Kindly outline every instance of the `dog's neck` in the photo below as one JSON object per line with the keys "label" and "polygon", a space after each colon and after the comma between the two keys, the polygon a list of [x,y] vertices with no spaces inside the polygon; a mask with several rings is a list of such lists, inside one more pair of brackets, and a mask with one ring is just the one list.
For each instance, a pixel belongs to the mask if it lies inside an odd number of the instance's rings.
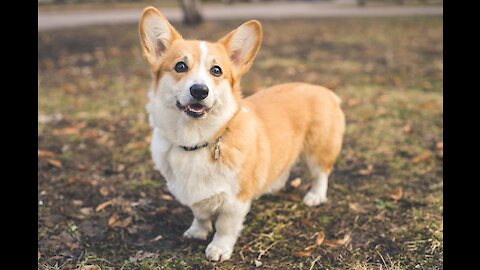
{"label": "dog's neck", "polygon": [[218,143],[220,142],[222,137],[228,129],[229,125],[238,114],[240,112],[240,108],[238,108],[231,118],[224,124],[224,126],[217,131],[211,140],[209,140],[204,143],[191,146],[188,146],[178,145],[186,151],[194,151],[205,147],[209,147],[211,145],[215,145],[213,146],[218,147]]}
{"label": "dog's neck", "polygon": [[234,110],[228,110],[220,112],[219,114],[207,116],[209,118],[194,120],[178,119],[177,116],[168,117],[169,111],[156,111],[155,108],[154,104],[149,104],[148,108],[151,126],[158,129],[162,137],[171,144],[180,147],[184,146],[189,148],[203,145],[207,143],[212,143],[226,131],[230,123],[238,113],[239,107],[231,108]]}

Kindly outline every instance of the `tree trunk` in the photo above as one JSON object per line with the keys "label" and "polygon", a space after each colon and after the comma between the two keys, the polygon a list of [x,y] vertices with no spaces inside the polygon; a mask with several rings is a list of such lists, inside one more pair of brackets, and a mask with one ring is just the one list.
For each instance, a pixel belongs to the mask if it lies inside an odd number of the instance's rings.
{"label": "tree trunk", "polygon": [[183,12],[184,15],[183,22],[188,25],[196,25],[200,24],[203,20],[203,17],[201,13],[201,0],[179,0],[181,1],[181,5]]}

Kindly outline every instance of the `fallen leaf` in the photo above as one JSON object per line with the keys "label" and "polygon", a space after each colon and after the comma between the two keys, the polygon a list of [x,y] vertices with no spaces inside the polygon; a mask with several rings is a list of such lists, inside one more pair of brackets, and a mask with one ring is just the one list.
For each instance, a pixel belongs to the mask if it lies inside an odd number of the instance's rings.
{"label": "fallen leaf", "polygon": [[356,105],[360,103],[357,99],[353,98],[349,98],[351,99],[347,99],[346,104],[347,102],[347,105],[351,107]]}
{"label": "fallen leaf", "polygon": [[117,168],[117,172],[121,172],[124,171],[125,167],[125,165],[123,164],[119,164]]}
{"label": "fallen leaf", "polygon": [[381,211],[380,212],[380,213],[375,216],[374,219],[381,221],[385,221],[386,216],[385,215],[385,211],[383,210]]}
{"label": "fallen leaf", "polygon": [[100,194],[103,196],[107,196],[109,193],[109,189],[107,187],[103,186],[99,189]]}
{"label": "fallen leaf", "polygon": [[166,194],[162,194],[158,197],[162,200],[169,201],[173,200],[173,197],[170,195]]}
{"label": "fallen leaf", "polygon": [[75,94],[77,92],[78,88],[76,85],[70,83],[66,83],[63,87],[64,91],[70,94]]}
{"label": "fallen leaf", "polygon": [[87,265],[82,267],[78,270],[101,270],[101,268],[97,265]]}
{"label": "fallen leaf", "polygon": [[443,158],[443,141],[439,142],[437,142],[436,145],[437,152],[436,150],[437,155],[441,158]]}
{"label": "fallen leaf", "polygon": [[304,224],[306,226],[311,227],[309,226],[314,226],[313,222],[312,221],[312,220],[305,218],[301,220],[302,224]]}
{"label": "fallen leaf", "polygon": [[163,238],[163,236],[162,235],[158,235],[158,236],[148,241],[151,242],[155,242]]}
{"label": "fallen leaf", "polygon": [[313,249],[311,249],[307,251],[302,251],[294,252],[293,255],[303,257],[307,257],[311,256],[312,252],[313,254]]}
{"label": "fallen leaf", "polygon": [[83,201],[81,200],[74,200],[76,199],[72,200],[72,204],[76,206],[80,206],[83,205]]}
{"label": "fallen leaf", "polygon": [[57,136],[70,135],[74,135],[79,133],[79,129],[75,127],[67,127],[65,128],[52,130],[52,134]]}
{"label": "fallen leaf", "polygon": [[263,265],[263,263],[261,261],[257,260],[254,261],[256,267],[259,267]]}
{"label": "fallen leaf", "polygon": [[342,239],[334,240],[326,240],[324,241],[324,245],[335,248],[338,247],[345,245],[351,240],[351,236],[350,233],[347,233]]}
{"label": "fallen leaf", "polygon": [[38,157],[42,157],[40,158],[45,157],[52,158],[56,155],[53,152],[45,150],[42,150],[38,149]]}
{"label": "fallen leaf", "polygon": [[432,152],[428,151],[427,151],[423,153],[419,155],[418,155],[411,160],[411,162],[415,164],[425,161],[429,159],[433,156]]}
{"label": "fallen leaf", "polygon": [[365,210],[365,207],[361,206],[357,203],[349,203],[349,208],[353,210],[354,212],[359,213],[366,213],[368,212],[366,208]]}
{"label": "fallen leaf", "polygon": [[93,129],[89,129],[87,130],[83,132],[82,131],[82,135],[84,139],[90,139],[94,138],[98,136],[98,134],[97,130]]}
{"label": "fallen leaf", "polygon": [[155,214],[162,214],[168,211],[168,208],[165,206],[161,206],[155,210]]}
{"label": "fallen leaf", "polygon": [[397,191],[389,196],[392,199],[396,201],[400,200],[403,196],[403,191],[402,187],[399,187],[398,189],[397,187]]}
{"label": "fallen leaf", "polygon": [[296,178],[295,179],[291,181],[290,185],[294,188],[296,188],[300,186],[302,181],[302,179],[298,177]]}
{"label": "fallen leaf", "polygon": [[112,200],[107,200],[109,201],[106,201],[100,204],[96,207],[95,211],[98,212],[102,210],[113,203]]}
{"label": "fallen leaf", "polygon": [[302,201],[302,197],[298,196],[300,195],[295,194],[291,194],[286,197],[290,198],[288,199],[292,201],[298,201],[296,202]]}
{"label": "fallen leaf", "polygon": [[361,175],[370,175],[373,171],[374,168],[373,165],[369,164],[366,169],[362,169],[357,172]]}
{"label": "fallen leaf", "polygon": [[310,251],[310,255],[312,253],[315,248],[321,245],[325,239],[325,235],[324,232],[321,231],[317,233],[316,239],[314,244],[305,248],[304,251]]}
{"label": "fallen leaf", "polygon": [[115,212],[109,219],[107,223],[109,227],[113,227],[114,224],[118,221],[119,217],[118,213]]}
{"label": "fallen leaf", "polygon": [[81,214],[88,216],[92,214],[93,212],[93,208],[91,207],[85,207],[83,208],[82,208],[79,210]]}
{"label": "fallen leaf", "polygon": [[317,245],[313,244],[315,245],[311,245],[303,249],[306,251],[311,251],[317,247]]}
{"label": "fallen leaf", "polygon": [[58,168],[62,168],[63,167],[61,161],[53,159],[48,159],[47,162],[51,165]]}
{"label": "fallen leaf", "polygon": [[126,145],[124,147],[125,150],[129,151],[139,149],[143,149],[147,147],[148,145],[148,143],[144,141],[133,141],[135,142],[130,142]]}
{"label": "fallen leaf", "polygon": [[436,143],[436,148],[439,149],[443,149],[443,141],[439,142]]}
{"label": "fallen leaf", "polygon": [[317,235],[315,244],[318,246],[320,246],[323,242],[325,238],[325,236],[324,232],[320,231]]}
{"label": "fallen leaf", "polygon": [[125,228],[132,222],[133,218],[130,216],[115,224],[114,223],[114,227],[118,227]]}
{"label": "fallen leaf", "polygon": [[410,124],[406,124],[403,128],[403,132],[408,134],[412,132],[412,126]]}

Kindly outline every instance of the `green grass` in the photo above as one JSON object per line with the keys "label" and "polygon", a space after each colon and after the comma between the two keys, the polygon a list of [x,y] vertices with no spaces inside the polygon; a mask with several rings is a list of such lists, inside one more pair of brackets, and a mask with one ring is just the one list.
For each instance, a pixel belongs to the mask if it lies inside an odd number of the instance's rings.
{"label": "green grass", "polygon": [[[443,141],[443,17],[413,18],[384,18],[277,20],[264,21],[264,42],[252,69],[242,81],[244,94],[248,95],[274,84],[292,81],[302,81],[328,86],[342,98],[347,124],[343,149],[329,184],[328,203],[316,208],[308,208],[301,201],[309,175],[302,162],[293,168],[291,178],[302,177],[302,185],[297,188],[289,187],[276,194],[264,196],[254,202],[230,262],[212,263],[205,260],[204,253],[208,241],[185,241],[180,237],[193,218],[190,210],[160,195],[167,193],[162,176],[154,168],[149,151],[150,129],[145,111],[146,93],[150,83],[149,65],[142,59],[136,25],[98,26],[74,30],[38,32],[39,114],[39,149],[52,151],[55,157],[39,157],[39,198],[43,203],[39,208],[39,269],[76,269],[85,265],[97,265],[102,269],[252,269],[260,254],[261,268],[298,269],[443,269],[443,149],[437,145]],[[238,21],[208,22],[196,28],[175,25],[185,37],[215,40],[242,22]],[[341,247],[318,246],[307,258],[294,254],[315,243],[316,233],[323,231],[328,240],[340,239],[349,233],[352,241]],[[108,220],[116,213],[121,220],[132,217],[131,222],[122,227],[108,228]],[[94,210],[100,203],[114,202],[101,210],[81,214],[80,209],[90,207]],[[47,162],[49,158],[61,161],[64,167],[58,169]],[[401,187],[403,197],[395,201],[390,197]]]}

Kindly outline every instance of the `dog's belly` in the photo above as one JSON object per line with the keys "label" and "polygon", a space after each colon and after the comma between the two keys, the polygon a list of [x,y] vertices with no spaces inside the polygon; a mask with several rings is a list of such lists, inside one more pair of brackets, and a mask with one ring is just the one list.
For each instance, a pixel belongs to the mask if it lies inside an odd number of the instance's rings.
{"label": "dog's belly", "polygon": [[155,164],[155,168],[159,170],[166,180],[168,189],[175,197],[179,201],[184,205],[191,206],[198,202],[219,194],[224,193],[228,196],[235,196],[239,190],[239,186],[236,177],[236,173],[231,170],[226,166],[219,162],[212,162],[210,157],[211,153],[208,147],[193,151],[186,151],[179,147],[171,144],[162,137],[159,131],[155,128],[152,138],[151,149],[153,159]]}

